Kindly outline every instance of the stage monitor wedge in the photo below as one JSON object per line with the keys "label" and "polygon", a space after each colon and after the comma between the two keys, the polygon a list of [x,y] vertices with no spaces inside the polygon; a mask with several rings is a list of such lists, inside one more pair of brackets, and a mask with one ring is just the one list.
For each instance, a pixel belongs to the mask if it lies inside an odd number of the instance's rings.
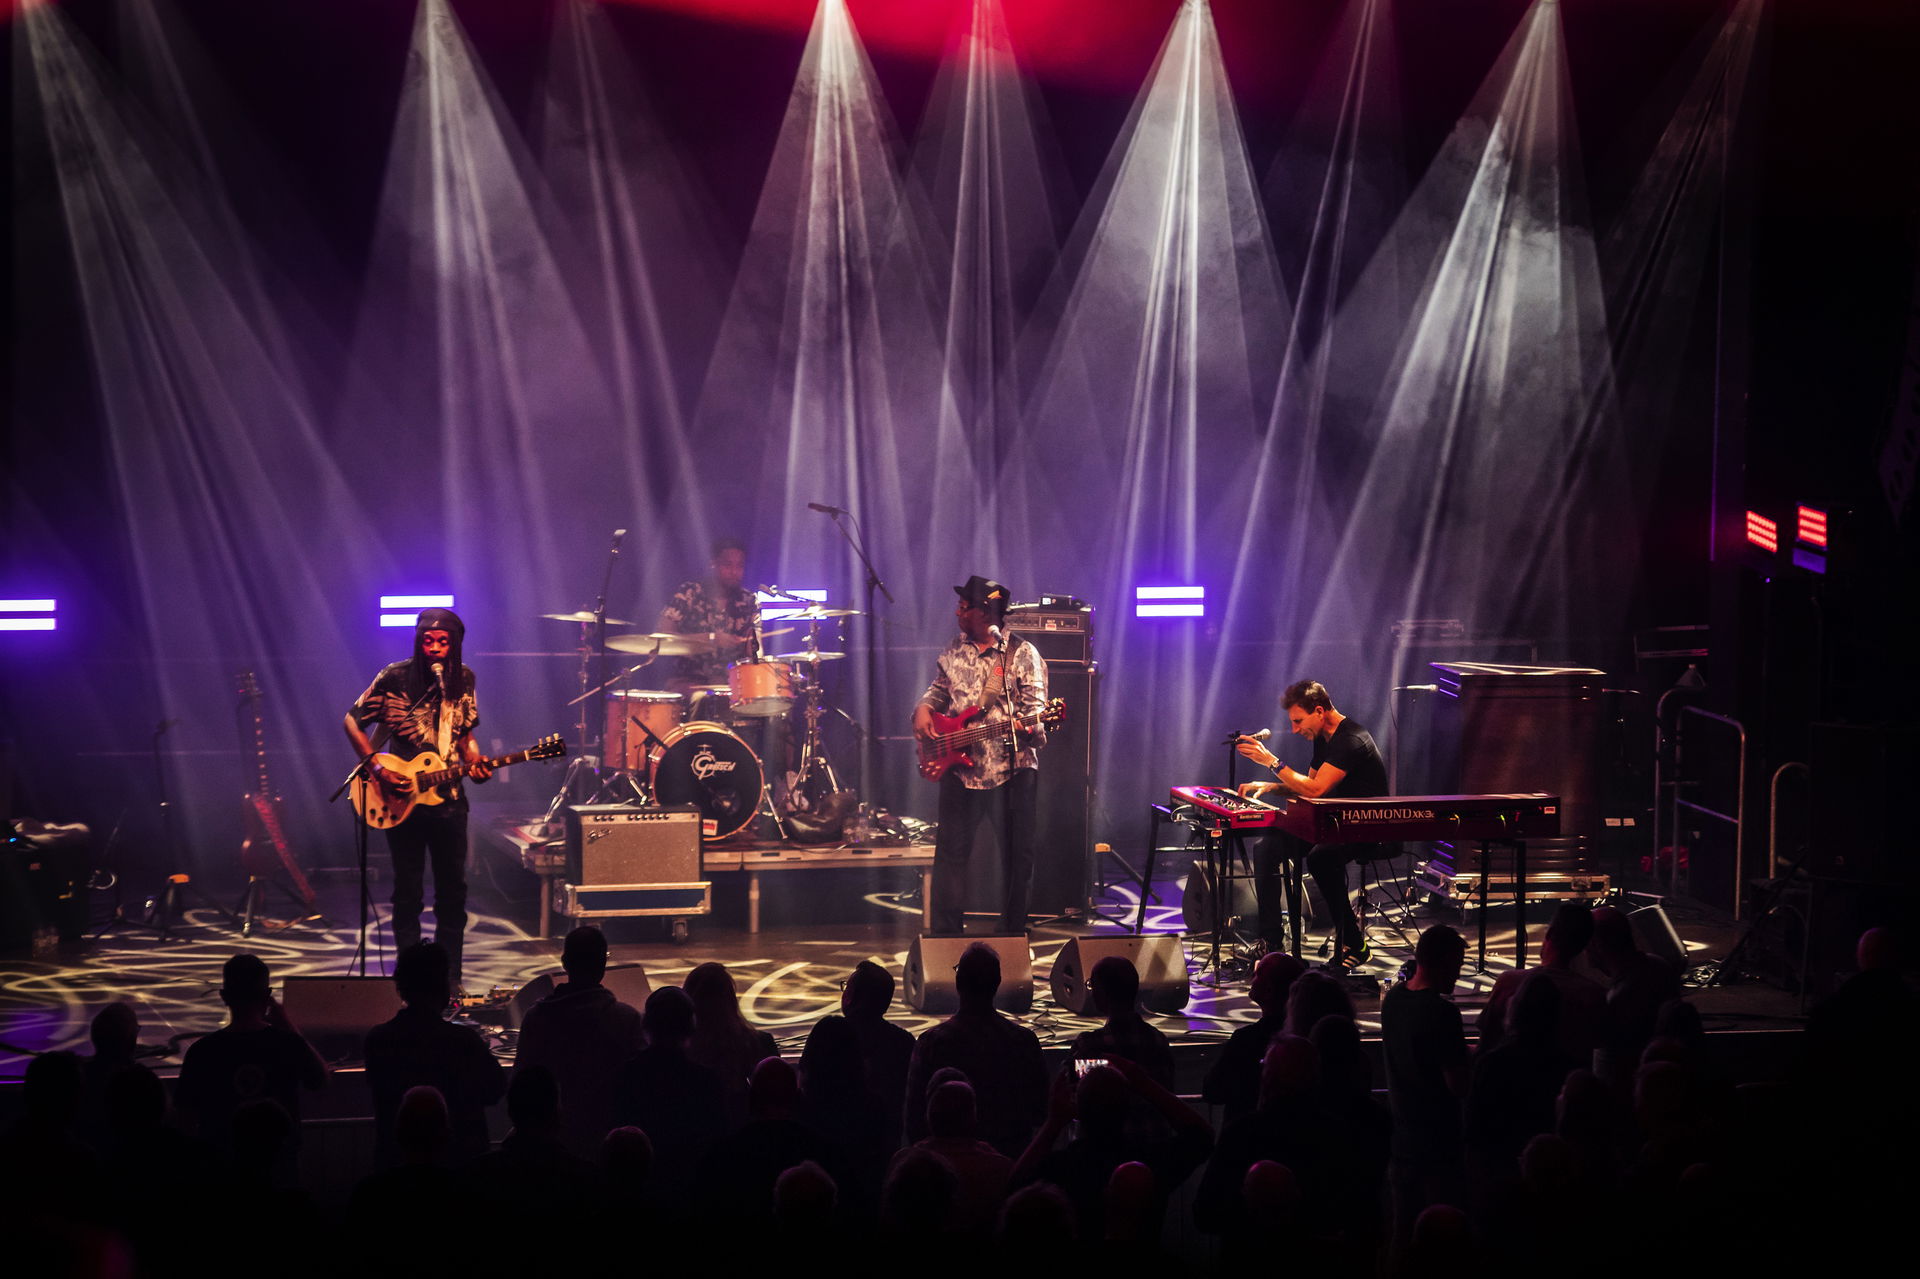
{"label": "stage monitor wedge", "polygon": [[1169,1016],[1184,1010],[1190,995],[1189,977],[1181,935],[1155,934],[1076,937],[1069,940],[1052,966],[1050,984],[1054,1003],[1081,1015],[1098,1015],[1087,983],[1094,966],[1111,955],[1131,961],[1140,978],[1139,1003],[1148,1011]]}
{"label": "stage monitor wedge", "polygon": [[1033,998],[1032,956],[1026,935],[941,937],[921,935],[914,940],[907,954],[901,997],[913,1011],[944,1015],[958,1011],[959,1003],[954,968],[969,947],[978,943],[989,947],[1000,956],[1001,981],[994,1000],[995,1007],[1006,1013],[1023,1014],[1031,1009]]}

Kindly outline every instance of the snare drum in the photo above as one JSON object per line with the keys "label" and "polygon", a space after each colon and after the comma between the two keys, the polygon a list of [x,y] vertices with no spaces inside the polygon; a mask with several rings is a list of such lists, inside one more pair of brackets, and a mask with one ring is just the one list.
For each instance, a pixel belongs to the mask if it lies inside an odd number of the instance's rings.
{"label": "snare drum", "polygon": [[693,721],[680,726],[649,754],[655,802],[663,806],[693,805],[700,811],[703,840],[726,839],[749,826],[759,810],[764,786],[759,757],[746,743],[719,723]]}
{"label": "snare drum", "polygon": [[670,736],[685,720],[685,700],[681,694],[660,690],[625,689],[610,692],[607,698],[604,754],[608,767],[637,771],[648,767],[649,733],[663,740]]}
{"label": "snare drum", "polygon": [[770,718],[786,714],[794,702],[792,670],[787,663],[762,659],[731,663],[728,668],[731,708],[733,715],[754,718]]}

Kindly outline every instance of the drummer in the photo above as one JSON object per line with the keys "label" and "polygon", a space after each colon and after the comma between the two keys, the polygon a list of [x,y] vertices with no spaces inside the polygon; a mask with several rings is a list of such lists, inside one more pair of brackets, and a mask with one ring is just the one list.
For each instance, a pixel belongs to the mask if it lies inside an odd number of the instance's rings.
{"label": "drummer", "polygon": [[659,615],[657,631],[708,637],[717,642],[713,652],[677,659],[680,671],[666,682],[675,691],[685,692],[690,686],[725,684],[728,664],[751,656],[759,611],[754,593],[745,587],[746,546],[739,538],[723,537],[712,542],[709,579],[683,581]]}

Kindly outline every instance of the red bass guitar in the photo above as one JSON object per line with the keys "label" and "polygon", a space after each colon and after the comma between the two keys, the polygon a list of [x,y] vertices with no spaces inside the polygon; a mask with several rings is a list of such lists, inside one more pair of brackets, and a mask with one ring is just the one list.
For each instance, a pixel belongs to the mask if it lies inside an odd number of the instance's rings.
{"label": "red bass guitar", "polygon": [[972,749],[986,741],[1007,738],[1016,730],[1023,734],[1054,727],[1064,721],[1066,707],[1063,699],[1052,699],[1040,712],[1011,720],[982,721],[985,707],[971,707],[951,716],[932,712],[936,736],[918,743],[920,772],[927,780],[938,781],[951,769],[973,763]]}

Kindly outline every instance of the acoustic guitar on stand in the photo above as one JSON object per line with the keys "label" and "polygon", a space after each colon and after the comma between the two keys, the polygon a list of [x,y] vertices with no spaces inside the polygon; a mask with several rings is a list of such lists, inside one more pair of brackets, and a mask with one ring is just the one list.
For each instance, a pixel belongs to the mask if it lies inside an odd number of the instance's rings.
{"label": "acoustic guitar on stand", "polygon": [[[413,789],[405,793],[382,785],[364,773],[353,780],[351,795],[356,810],[367,825],[376,829],[388,829],[405,820],[417,806],[443,804],[451,796],[447,784],[468,774],[475,765],[467,763],[449,764],[431,750],[408,760],[389,754],[376,754],[371,761],[386,771],[413,779]],[[567,754],[561,735],[552,733],[525,750],[483,761],[494,771],[521,762],[558,758]]]}
{"label": "acoustic guitar on stand", "polygon": [[1056,698],[1035,714],[1010,720],[981,720],[986,708],[971,707],[950,716],[931,711],[936,735],[918,743],[920,773],[929,781],[939,781],[950,769],[973,763],[972,749],[988,741],[1009,738],[1015,731],[1025,734],[1057,726],[1065,720],[1065,700]]}

